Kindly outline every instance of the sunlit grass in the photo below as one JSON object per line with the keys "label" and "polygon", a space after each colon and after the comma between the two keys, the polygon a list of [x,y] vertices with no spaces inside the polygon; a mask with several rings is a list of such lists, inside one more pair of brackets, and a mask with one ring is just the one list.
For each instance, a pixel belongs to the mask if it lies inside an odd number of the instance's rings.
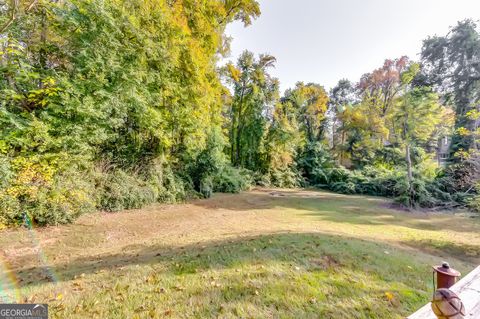
{"label": "sunlit grass", "polygon": [[430,266],[446,259],[464,273],[472,270],[478,261],[480,227],[477,220],[449,215],[432,215],[391,210],[385,200],[371,197],[349,196],[310,191],[284,191],[281,196],[273,196],[270,189],[237,195],[219,195],[212,199],[185,205],[153,207],[145,210],[115,214],[86,216],[74,225],[39,230],[38,235],[45,253],[51,262],[51,269],[62,281],[49,284],[45,269],[36,261],[35,252],[29,249],[26,233],[22,231],[5,232],[0,241],[21,282],[23,301],[50,303],[52,318],[362,318],[404,318],[427,302],[432,291]]}
{"label": "sunlit grass", "polygon": [[[244,239],[233,242],[215,242],[204,248],[194,246],[179,250],[160,250],[144,260],[146,249],[137,257],[127,256],[129,262],[119,267],[114,264],[96,270],[93,265],[90,274],[78,274],[77,278],[56,287],[50,285],[29,290],[29,294],[35,296],[32,301],[51,299],[54,318],[64,318],[73,313],[80,317],[113,318],[118,315],[127,318],[160,318],[167,315],[172,317],[277,318],[399,318],[424,304],[429,295],[428,262],[434,261],[426,256],[412,258],[408,253],[380,244],[338,237],[313,234],[277,234]],[[83,272],[85,264],[71,265]],[[99,257],[109,265],[108,256]],[[392,294],[393,298],[388,298],[386,293]]]}

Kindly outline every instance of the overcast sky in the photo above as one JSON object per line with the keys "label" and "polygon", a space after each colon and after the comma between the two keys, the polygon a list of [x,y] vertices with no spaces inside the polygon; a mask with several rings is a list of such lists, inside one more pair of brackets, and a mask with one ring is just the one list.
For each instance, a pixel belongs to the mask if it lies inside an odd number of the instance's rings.
{"label": "overcast sky", "polygon": [[328,89],[334,86],[340,79],[347,78],[356,82],[362,74],[381,66],[386,58],[394,58],[406,55],[414,59],[418,59],[423,40],[430,35],[445,35],[456,22],[465,18],[480,19],[480,0],[260,0],[262,15],[249,27],[245,28],[239,22],[228,26],[227,33],[233,37],[231,59],[236,59],[241,52],[247,49],[256,53],[269,53],[277,58],[276,68],[270,72],[280,79],[282,91],[294,85],[297,81],[314,82],[324,85]]}

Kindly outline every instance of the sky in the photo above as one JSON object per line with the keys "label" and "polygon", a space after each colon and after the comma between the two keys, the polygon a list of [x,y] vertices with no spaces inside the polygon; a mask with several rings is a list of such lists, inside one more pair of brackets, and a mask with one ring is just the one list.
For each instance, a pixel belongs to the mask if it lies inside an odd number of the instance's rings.
{"label": "sky", "polygon": [[455,25],[457,21],[469,18],[480,21],[480,0],[259,0],[262,14],[251,26],[244,28],[243,24],[236,22],[228,26],[226,34],[232,37],[230,60],[234,60],[246,49],[257,54],[267,53],[277,57],[276,69],[271,70],[271,74],[280,79],[282,91],[295,85],[298,81],[319,83],[327,89],[334,87],[339,80],[345,78],[355,82],[364,74],[382,66],[385,59],[389,58],[393,59],[405,55],[418,61],[423,39],[435,35],[446,35],[450,27]]}

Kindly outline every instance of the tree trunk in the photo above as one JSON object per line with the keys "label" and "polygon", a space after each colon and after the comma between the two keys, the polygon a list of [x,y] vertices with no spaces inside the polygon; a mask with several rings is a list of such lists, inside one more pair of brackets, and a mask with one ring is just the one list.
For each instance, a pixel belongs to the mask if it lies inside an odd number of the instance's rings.
{"label": "tree trunk", "polygon": [[411,152],[411,148],[409,143],[407,141],[406,148],[406,155],[407,171],[408,191],[409,200],[408,201],[409,207],[412,207],[413,193],[413,174],[412,167]]}
{"label": "tree trunk", "polygon": [[[242,138],[243,119],[242,118],[245,89],[246,84],[243,80],[242,85],[242,87],[240,96],[240,100],[237,106],[236,127],[233,128],[236,130],[235,147],[235,158],[233,162],[234,166],[241,166],[242,164],[241,160],[242,152],[241,148]],[[233,152],[233,147],[232,150]]]}
{"label": "tree trunk", "polygon": [[344,153],[343,149],[345,142],[345,127],[343,123],[342,124],[341,142],[340,149],[340,164],[343,165],[344,165]]}

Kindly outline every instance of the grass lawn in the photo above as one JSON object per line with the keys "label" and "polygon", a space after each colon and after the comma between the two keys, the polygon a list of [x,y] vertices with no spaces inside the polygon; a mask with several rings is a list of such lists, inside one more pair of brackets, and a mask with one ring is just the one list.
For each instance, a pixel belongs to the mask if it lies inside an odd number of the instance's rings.
{"label": "grass lawn", "polygon": [[351,318],[404,318],[427,302],[432,292],[430,265],[446,260],[466,275],[480,262],[480,219],[460,215],[402,211],[391,209],[389,201],[372,197],[339,195],[320,191],[259,189],[237,195],[219,194],[210,199],[179,205],[157,205],[141,210],[113,214],[99,213],[83,216],[75,224],[34,230],[12,230],[0,232],[0,266],[3,270],[0,280],[0,298],[50,304],[51,318]]}

